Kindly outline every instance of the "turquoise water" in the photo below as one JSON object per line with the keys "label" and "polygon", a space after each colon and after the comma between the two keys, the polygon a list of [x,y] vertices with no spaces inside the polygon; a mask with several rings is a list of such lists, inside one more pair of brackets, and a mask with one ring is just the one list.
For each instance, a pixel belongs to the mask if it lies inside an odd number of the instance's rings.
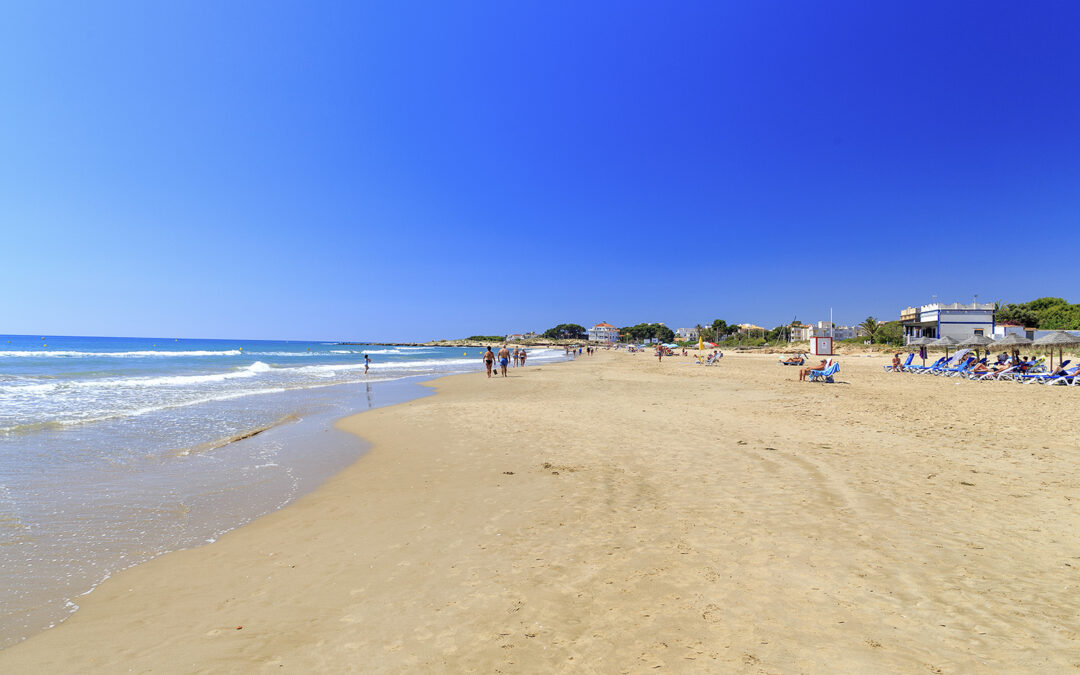
{"label": "turquoise water", "polygon": [[[29,336],[0,336],[0,647],[7,646],[61,620],[77,607],[79,597],[116,571],[173,550],[211,542],[222,533],[287,504],[351,462],[364,451],[361,440],[332,428],[333,421],[350,413],[425,395],[418,382],[436,375],[481,370],[481,349],[410,347],[302,342]],[[561,350],[531,350],[529,364],[561,359]],[[365,374],[364,354],[372,360]]]}

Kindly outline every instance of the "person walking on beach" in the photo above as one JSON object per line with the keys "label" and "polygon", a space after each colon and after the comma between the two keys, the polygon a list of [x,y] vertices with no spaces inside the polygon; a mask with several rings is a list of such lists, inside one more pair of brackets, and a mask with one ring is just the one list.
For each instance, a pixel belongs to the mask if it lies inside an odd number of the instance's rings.
{"label": "person walking on beach", "polygon": [[519,356],[520,360],[520,364],[523,368],[525,366],[526,358],[526,352],[525,348],[521,348],[520,351]]}
{"label": "person walking on beach", "polygon": [[367,374],[370,367],[370,359],[369,355],[365,354],[364,356],[365,362],[364,368],[364,372],[365,376]]}
{"label": "person walking on beach", "polygon": [[483,362],[484,362],[488,378],[491,378],[492,373],[492,369],[494,365],[495,357],[494,353],[492,351],[490,346],[488,346],[486,351],[483,355]]}
{"label": "person walking on beach", "polygon": [[517,368],[520,364],[520,352],[519,348],[515,347],[513,354],[513,366]]}
{"label": "person walking on beach", "polygon": [[507,377],[507,368],[509,363],[510,353],[506,346],[504,345],[498,354],[501,373],[503,377]]}

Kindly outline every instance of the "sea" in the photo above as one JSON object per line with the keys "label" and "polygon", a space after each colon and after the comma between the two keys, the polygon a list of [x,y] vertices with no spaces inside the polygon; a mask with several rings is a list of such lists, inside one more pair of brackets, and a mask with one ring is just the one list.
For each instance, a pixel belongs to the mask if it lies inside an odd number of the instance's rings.
{"label": "sea", "polygon": [[[115,572],[171,551],[212,543],[223,533],[284,506],[359,458],[366,449],[362,439],[334,428],[335,421],[349,414],[428,395],[421,382],[438,375],[482,371],[482,349],[293,341],[0,335],[0,649],[60,622],[78,608],[79,599]],[[563,350],[529,350],[528,365],[563,360]]]}

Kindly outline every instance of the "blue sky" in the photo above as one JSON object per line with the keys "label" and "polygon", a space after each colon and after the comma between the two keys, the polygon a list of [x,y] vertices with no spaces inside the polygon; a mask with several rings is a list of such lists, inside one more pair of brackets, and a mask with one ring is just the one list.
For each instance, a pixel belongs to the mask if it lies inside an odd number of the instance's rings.
{"label": "blue sky", "polygon": [[545,329],[558,323],[662,321],[674,327],[721,318],[770,326],[793,319],[857,322],[869,315],[893,319],[903,306],[931,301],[1026,300],[1049,294],[1080,302],[1074,243],[1080,199],[1080,6],[1075,3],[654,3],[132,2],[124,3],[9,3],[0,8],[0,284],[0,333],[409,340]]}

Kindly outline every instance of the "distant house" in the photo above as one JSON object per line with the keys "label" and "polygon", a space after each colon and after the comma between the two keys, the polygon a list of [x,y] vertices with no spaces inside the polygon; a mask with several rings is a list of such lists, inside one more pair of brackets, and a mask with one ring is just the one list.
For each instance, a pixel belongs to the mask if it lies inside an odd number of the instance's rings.
{"label": "distant house", "polygon": [[614,342],[618,340],[619,334],[619,330],[614,326],[605,322],[601,322],[588,329],[588,340],[594,342]]}
{"label": "distant house", "polygon": [[814,335],[814,329],[812,326],[800,324],[792,324],[790,327],[790,339],[793,341],[809,341]]}
{"label": "distant house", "polygon": [[694,341],[698,339],[699,335],[696,328],[680,328],[675,331],[676,339],[680,341]]}
{"label": "distant house", "polygon": [[[1000,339],[1010,334],[1015,334],[1033,340],[1035,340],[1058,331],[1027,327],[1011,322],[995,325],[992,336],[996,339]],[[1080,331],[1074,330],[1065,330],[1064,332],[1080,337]]]}
{"label": "distant house", "polygon": [[538,336],[535,332],[529,332],[521,334],[511,334],[506,336],[506,340],[509,342],[518,342],[526,340],[534,339]]}
{"label": "distant house", "polygon": [[855,327],[837,325],[829,321],[818,321],[812,335],[822,337],[832,337],[836,340],[852,339],[858,336],[858,329]]}
{"label": "distant house", "polygon": [[963,340],[974,334],[990,337],[994,334],[995,325],[994,314],[996,306],[992,303],[980,303],[974,302],[969,304],[955,303],[950,304],[936,303],[921,306],[917,308],[909,307],[901,312],[901,321],[906,341],[920,337],[938,338],[948,336],[958,340]]}

